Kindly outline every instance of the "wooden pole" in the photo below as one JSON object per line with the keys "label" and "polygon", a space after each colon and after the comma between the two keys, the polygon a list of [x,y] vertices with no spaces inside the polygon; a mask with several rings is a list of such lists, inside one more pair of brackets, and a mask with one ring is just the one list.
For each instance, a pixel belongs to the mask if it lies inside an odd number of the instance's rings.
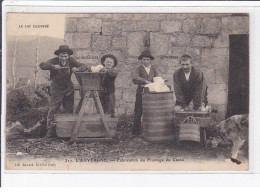
{"label": "wooden pole", "polygon": [[15,67],[16,59],[17,45],[17,37],[16,35],[15,41],[15,45],[13,55],[12,70],[13,84],[13,89],[15,89],[16,83]]}
{"label": "wooden pole", "polygon": [[37,75],[38,71],[39,56],[40,39],[40,36],[38,36],[38,40],[36,50],[36,66],[35,64],[36,68],[35,66],[34,82],[34,86],[36,86]]}

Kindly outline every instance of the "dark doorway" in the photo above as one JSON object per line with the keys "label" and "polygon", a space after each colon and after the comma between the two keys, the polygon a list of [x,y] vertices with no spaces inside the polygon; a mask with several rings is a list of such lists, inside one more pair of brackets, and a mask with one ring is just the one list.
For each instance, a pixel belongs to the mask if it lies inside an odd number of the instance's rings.
{"label": "dark doorway", "polygon": [[229,35],[229,44],[230,48],[229,53],[229,72],[228,93],[227,116],[228,117],[237,114],[249,114],[249,36],[243,34],[241,35]]}

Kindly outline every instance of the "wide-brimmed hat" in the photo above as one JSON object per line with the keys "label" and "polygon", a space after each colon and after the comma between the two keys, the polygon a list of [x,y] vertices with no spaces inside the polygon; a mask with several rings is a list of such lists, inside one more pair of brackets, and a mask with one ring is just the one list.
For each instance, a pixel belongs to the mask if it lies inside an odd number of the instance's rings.
{"label": "wide-brimmed hat", "polygon": [[154,58],[151,54],[149,50],[145,50],[145,52],[144,50],[138,58],[140,60],[142,60],[143,57],[148,57],[152,60],[154,60]]}
{"label": "wide-brimmed hat", "polygon": [[104,67],[104,62],[106,58],[112,58],[114,61],[114,67],[117,66],[118,61],[116,57],[114,55],[110,54],[105,54],[107,55],[102,56],[101,61],[101,63]]}
{"label": "wide-brimmed hat", "polygon": [[61,53],[66,52],[70,55],[74,54],[73,53],[73,51],[66,45],[62,45],[58,47],[60,48],[54,52],[55,55],[59,55]]}

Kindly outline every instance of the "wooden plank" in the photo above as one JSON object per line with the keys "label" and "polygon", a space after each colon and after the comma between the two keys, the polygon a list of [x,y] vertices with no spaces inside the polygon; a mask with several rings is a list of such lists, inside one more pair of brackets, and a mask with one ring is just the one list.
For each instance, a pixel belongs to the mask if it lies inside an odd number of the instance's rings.
{"label": "wooden plank", "polygon": [[[85,115],[82,120],[78,135],[78,137],[105,137],[106,135],[106,131],[103,125],[101,118],[87,118]],[[70,118],[69,120],[55,119],[56,123],[56,132],[58,137],[71,137],[71,133],[75,125],[76,121],[75,115],[73,120]],[[116,136],[118,120],[117,118],[111,118],[107,120],[108,125],[112,134],[112,136]]]}
{"label": "wooden plank", "polygon": [[85,111],[85,107],[87,104],[87,98],[90,94],[90,92],[88,91],[84,94],[83,99],[82,106],[81,108],[77,119],[76,122],[74,129],[73,129],[71,137],[70,142],[72,142],[77,138],[79,131],[82,119]]}
{"label": "wooden plank", "polygon": [[98,110],[101,116],[104,126],[105,130],[106,130],[107,134],[108,137],[112,137],[112,134],[108,126],[104,113],[103,109],[99,96],[98,97],[98,92],[96,91],[94,91],[94,98],[97,104]]}

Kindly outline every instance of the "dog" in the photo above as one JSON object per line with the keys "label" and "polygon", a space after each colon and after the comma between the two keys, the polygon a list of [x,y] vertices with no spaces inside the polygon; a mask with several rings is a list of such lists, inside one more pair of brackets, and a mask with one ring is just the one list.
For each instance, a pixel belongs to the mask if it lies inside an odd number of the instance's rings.
{"label": "dog", "polygon": [[245,143],[246,141],[248,144],[249,120],[248,114],[244,114],[242,115],[236,115],[232,116],[216,125],[212,127],[212,132],[211,136],[207,142],[207,146],[208,145],[212,148],[216,148],[217,146],[221,144],[232,145],[232,150],[230,160],[231,158],[231,161],[237,164],[241,164],[241,161],[237,159],[240,149]]}

